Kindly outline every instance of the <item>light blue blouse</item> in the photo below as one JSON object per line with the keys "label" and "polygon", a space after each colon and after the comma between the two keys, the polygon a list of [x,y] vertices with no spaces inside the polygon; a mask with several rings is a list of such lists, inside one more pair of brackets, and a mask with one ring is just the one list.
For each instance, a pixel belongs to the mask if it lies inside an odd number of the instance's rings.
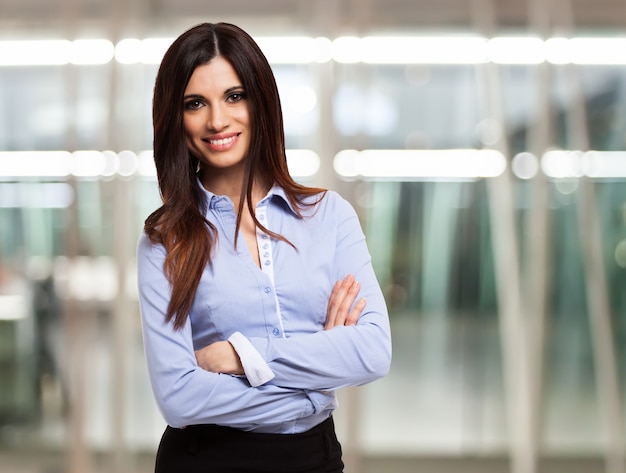
{"label": "light blue blouse", "polygon": [[[218,230],[218,241],[210,264],[205,269],[185,326],[178,331],[164,319],[170,295],[170,287],[163,271],[165,251],[162,245],[152,244],[144,233],[138,243],[138,278],[144,345],[152,388],[158,405],[167,423],[175,428],[195,424],[216,424],[265,433],[296,433],[308,430],[329,417],[337,406],[335,392],[338,388],[365,384],[386,375],[391,361],[391,338],[386,304],[371,265],[371,260],[357,215],[351,205],[332,190],[313,208],[303,210],[304,218],[298,218],[281,188],[275,186],[256,207],[256,216],[266,227],[288,239],[295,247],[257,231],[261,268],[255,264],[242,237],[235,246],[236,211],[229,197],[215,195],[202,188],[208,203],[206,217]],[[356,325],[323,330],[329,297],[335,282],[352,273],[361,286],[359,297],[366,297],[367,304]],[[197,366],[194,351],[214,341],[230,340],[241,358],[246,376],[234,376],[208,372]]]}

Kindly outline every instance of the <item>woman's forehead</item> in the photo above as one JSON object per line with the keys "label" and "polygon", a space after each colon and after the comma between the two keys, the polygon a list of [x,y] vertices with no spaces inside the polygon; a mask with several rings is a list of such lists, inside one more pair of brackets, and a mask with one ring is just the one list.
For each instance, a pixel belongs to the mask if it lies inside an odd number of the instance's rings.
{"label": "woman's forehead", "polygon": [[190,93],[202,90],[216,92],[222,92],[233,87],[242,85],[239,76],[229,61],[221,56],[218,56],[207,63],[197,66],[194,70],[186,86],[186,93]]}

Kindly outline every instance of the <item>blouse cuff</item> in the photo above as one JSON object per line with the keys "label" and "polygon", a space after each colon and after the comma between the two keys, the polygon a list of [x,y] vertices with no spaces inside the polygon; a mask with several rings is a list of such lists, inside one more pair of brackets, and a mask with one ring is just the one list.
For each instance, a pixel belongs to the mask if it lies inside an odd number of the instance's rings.
{"label": "blouse cuff", "polygon": [[240,358],[244,371],[249,383],[253,387],[257,387],[266,383],[275,377],[275,375],[268,365],[253,345],[244,335],[239,332],[234,332],[228,339]]}

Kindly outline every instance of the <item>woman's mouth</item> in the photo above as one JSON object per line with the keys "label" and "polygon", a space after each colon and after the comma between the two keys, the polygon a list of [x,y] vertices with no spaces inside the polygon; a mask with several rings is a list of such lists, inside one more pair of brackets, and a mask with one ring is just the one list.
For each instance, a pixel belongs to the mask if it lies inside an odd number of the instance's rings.
{"label": "woman's mouth", "polygon": [[208,140],[209,144],[220,146],[232,143],[236,138],[236,135],[231,137],[212,140]]}
{"label": "woman's mouth", "polygon": [[211,139],[207,138],[202,140],[212,149],[218,151],[223,151],[229,149],[237,140],[240,134],[233,134],[233,135]]}

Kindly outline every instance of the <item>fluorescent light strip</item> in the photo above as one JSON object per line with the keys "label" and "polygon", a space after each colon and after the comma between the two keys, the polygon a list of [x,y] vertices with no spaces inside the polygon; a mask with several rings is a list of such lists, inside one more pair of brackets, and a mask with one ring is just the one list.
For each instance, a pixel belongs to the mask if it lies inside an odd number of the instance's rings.
{"label": "fluorescent light strip", "polygon": [[34,151],[0,152],[0,177],[51,177],[64,178],[72,175],[78,177],[108,177],[116,174],[124,176],[134,175],[138,166],[136,155],[128,150],[117,153],[105,151],[82,150],[71,153],[64,151]]}
{"label": "fluorescent light strip", "polygon": [[320,158],[315,151],[303,149],[291,149],[286,151],[288,168],[291,175],[297,178],[305,178],[312,177],[319,171],[320,165]]}
{"label": "fluorescent light strip", "polygon": [[582,165],[585,175],[591,178],[599,178],[626,177],[626,151],[605,151],[601,152],[595,151],[588,151],[581,157]]}
{"label": "fluorescent light strip", "polygon": [[[345,178],[388,179],[419,178],[486,178],[499,176],[506,170],[507,162],[503,155],[496,150],[451,149],[447,150],[343,150],[334,157],[334,168],[338,175]],[[47,178],[86,177],[90,178],[134,175],[152,177],[156,176],[152,149],[137,154],[126,150],[122,152],[82,150],[71,153],[64,151],[32,151],[0,152],[0,178],[41,177]],[[538,165],[537,160],[531,153],[521,153],[512,159],[512,169],[517,178],[528,179],[534,177],[540,168],[545,175],[552,178],[579,178],[585,176],[592,178],[626,178],[626,151],[592,151],[552,150],[544,154]],[[290,173],[297,178],[310,178],[320,170],[321,159],[313,150],[299,149],[288,149],[286,154]]]}
{"label": "fluorescent light strip", "polygon": [[548,177],[555,178],[580,178],[584,176],[591,178],[626,178],[626,151],[589,151],[585,152],[568,150],[553,150],[544,154],[541,160],[541,169]]}
{"label": "fluorescent light strip", "polygon": [[626,56],[623,54],[626,49],[626,38],[601,38],[582,37],[578,38],[552,38],[545,41],[547,60],[554,64],[566,64],[570,63],[582,65],[622,65],[626,64]]}
{"label": "fluorescent light strip", "polygon": [[16,152],[0,152],[0,177],[36,177],[40,176],[51,177],[66,177],[70,175],[71,171],[71,161],[72,157],[70,153],[65,151],[20,151]]}
{"label": "fluorescent light strip", "polygon": [[[340,37],[332,41],[327,38],[297,37],[261,37],[255,38],[271,64],[295,64],[324,63],[332,60],[340,63],[399,64],[479,64],[487,62],[502,64],[538,64],[546,61],[555,64],[608,65],[626,65],[626,37],[600,37],[552,38],[545,40],[535,37],[496,37],[489,39],[478,36],[460,36],[420,36]],[[158,64],[175,38],[149,38],[141,40],[130,38],[119,41],[115,47],[110,41],[103,39],[80,40],[0,41],[0,66],[58,65],[75,64],[105,64],[114,59],[123,64]]]}
{"label": "fluorescent light strip", "polygon": [[621,65],[626,64],[626,58],[624,52],[626,49],[626,38],[573,38],[569,40],[572,62],[576,64],[586,64],[591,65],[595,64],[602,65]]}
{"label": "fluorescent light strip", "polygon": [[540,64],[546,60],[545,45],[544,41],[538,38],[532,37],[498,37],[490,39],[487,43],[486,55],[491,62],[498,64]]}
{"label": "fluorescent light strip", "polygon": [[[336,41],[338,46],[334,59],[341,63],[346,57],[348,62],[354,62],[358,58],[361,62],[376,64],[474,64],[487,62],[488,58],[486,54],[486,41],[483,37],[471,36],[456,36],[454,37],[366,37],[360,40],[354,38],[346,42],[340,38]],[[347,49],[342,51],[342,47]]]}
{"label": "fluorescent light strip", "polygon": [[506,170],[506,159],[500,152],[493,150],[458,149],[448,150],[367,150],[361,151],[345,150],[337,154],[334,160],[334,168],[341,177],[348,178],[383,179],[434,179],[438,178],[451,179],[471,179],[487,177],[495,177],[500,175]]}
{"label": "fluorescent light strip", "polygon": [[102,39],[85,39],[81,40],[76,40],[71,43],[69,63],[80,65],[99,65],[106,64],[114,58],[114,54],[115,48],[112,42]]}
{"label": "fluorescent light strip", "polygon": [[331,60],[331,41],[327,38],[295,37],[256,37],[256,41],[270,63],[279,64],[294,64],[323,63]]}
{"label": "fluorescent light strip", "polygon": [[[147,177],[156,177],[156,172],[152,150],[147,150],[136,154],[127,150],[117,153],[110,151],[81,150],[71,153],[64,151],[34,151],[0,152],[0,178],[39,177],[48,177],[65,178],[71,175],[84,178],[107,177],[115,175],[128,177],[135,175]],[[297,178],[308,178],[313,176],[318,172],[320,165],[320,158],[314,151],[303,149],[291,149],[286,151],[289,170],[292,175]]]}
{"label": "fluorescent light strip", "polygon": [[552,178],[581,178],[584,174],[581,165],[581,157],[583,153],[579,151],[559,150],[552,150],[544,154],[541,159],[541,168],[545,175]]}
{"label": "fluorescent light strip", "polygon": [[332,42],[332,59],[340,63],[403,64],[479,64],[489,62],[500,64],[522,64],[533,65],[548,61],[553,64],[608,65],[617,65],[626,64],[626,56],[623,52],[626,48],[626,38],[551,38],[545,41],[536,37],[496,37],[489,39],[477,36],[437,36],[433,37],[341,37]]}
{"label": "fluorescent light strip", "polygon": [[0,41],[0,66],[61,65],[71,64],[88,65],[106,64],[111,61],[114,56],[114,46],[110,41],[102,39],[85,40],[72,41],[59,40]]}
{"label": "fluorescent light strip", "polygon": [[132,38],[119,41],[115,48],[115,57],[117,61],[123,64],[134,64],[138,63],[147,64],[160,64],[165,53],[174,40],[174,38],[149,38],[141,40]]}
{"label": "fluorescent light strip", "polygon": [[0,41],[0,66],[52,65],[64,65],[69,63],[70,58],[71,42],[66,40],[30,40],[26,41]]}

